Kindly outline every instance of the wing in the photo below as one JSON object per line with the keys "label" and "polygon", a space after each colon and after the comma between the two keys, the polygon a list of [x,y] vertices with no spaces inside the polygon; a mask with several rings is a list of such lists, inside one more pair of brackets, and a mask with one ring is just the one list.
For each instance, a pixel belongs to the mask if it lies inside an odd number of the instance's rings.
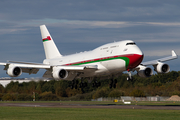
{"label": "wing", "polygon": [[149,77],[153,74],[153,70],[149,67],[146,66],[152,65],[153,66],[155,71],[158,73],[166,73],[170,71],[170,68],[168,64],[163,63],[163,62],[171,60],[176,59],[178,58],[177,54],[172,50],[172,55],[167,57],[162,58],[155,60],[144,62],[143,62],[132,71],[136,70],[139,76],[142,77]]}
{"label": "wing", "polygon": [[53,65],[52,70],[48,70],[44,73],[43,77],[49,78],[53,78],[57,80],[62,80],[60,79],[69,80],[73,80],[75,78],[85,74],[90,74],[98,69],[98,66],[96,65],[85,65],[81,66],[54,66]]}
{"label": "wing", "polygon": [[36,74],[39,70],[40,69],[50,69],[50,65],[43,64],[39,63],[35,63],[21,62],[11,61],[6,62],[8,63],[2,63],[1,61],[0,65],[4,65],[5,66],[4,70],[7,70],[7,74],[12,77],[16,77],[20,76],[22,72],[32,74]]}
{"label": "wing", "polygon": [[143,62],[140,64],[144,66],[155,65],[159,63],[157,62],[163,62],[171,60],[176,59],[178,58],[177,54],[172,50],[172,55],[167,57],[162,58],[155,60],[144,62]]}
{"label": "wing", "polygon": [[64,66],[60,65],[52,66],[48,64],[36,63],[24,62],[10,61],[6,62],[8,63],[2,63],[1,61],[0,65],[4,65],[5,66],[4,70],[6,70],[8,75],[12,77],[17,77],[21,75],[23,73],[21,72],[32,74],[36,74],[39,70],[40,69],[44,69],[48,70],[44,73],[43,77],[47,77],[51,78],[52,77],[56,79],[74,79],[78,73],[81,73],[86,71],[87,69],[88,71],[89,72],[97,69],[97,67],[96,65],[92,65],[76,66]]}

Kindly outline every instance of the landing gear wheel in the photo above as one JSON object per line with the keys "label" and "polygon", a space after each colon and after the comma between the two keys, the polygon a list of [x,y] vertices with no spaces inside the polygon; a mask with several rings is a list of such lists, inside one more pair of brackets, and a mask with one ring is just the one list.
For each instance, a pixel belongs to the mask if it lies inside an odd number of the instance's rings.
{"label": "landing gear wheel", "polygon": [[109,84],[109,88],[111,89],[112,88],[112,84]]}
{"label": "landing gear wheel", "polygon": [[113,79],[115,80],[111,79],[109,85],[110,90],[112,88],[116,88],[117,79]]}
{"label": "landing gear wheel", "polygon": [[77,89],[77,83],[75,86],[75,89]]}
{"label": "landing gear wheel", "polygon": [[133,80],[132,76],[131,79],[128,75],[127,79],[127,81],[132,80]]}
{"label": "landing gear wheel", "polygon": [[75,89],[79,88],[77,86],[79,81],[77,80],[72,80],[71,89],[75,88]]}
{"label": "landing gear wheel", "polygon": [[115,79],[114,82],[115,85],[117,83],[117,79]]}
{"label": "landing gear wheel", "polygon": [[116,88],[116,84],[113,84],[113,87]]}
{"label": "landing gear wheel", "polygon": [[101,83],[97,81],[96,81],[92,83],[92,87],[96,87],[97,88],[101,86]]}

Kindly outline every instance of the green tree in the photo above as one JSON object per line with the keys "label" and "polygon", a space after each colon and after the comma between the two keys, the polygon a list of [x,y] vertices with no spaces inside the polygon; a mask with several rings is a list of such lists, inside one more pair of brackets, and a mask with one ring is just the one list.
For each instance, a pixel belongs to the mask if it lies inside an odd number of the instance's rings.
{"label": "green tree", "polygon": [[54,85],[53,84],[49,82],[45,82],[44,86],[43,84],[41,91],[42,89],[42,92],[46,92],[47,90],[47,92],[50,91],[53,93],[55,93]]}
{"label": "green tree", "polygon": [[18,94],[12,93],[8,93],[6,94],[2,97],[3,102],[4,101],[13,101],[17,100],[17,98]]}
{"label": "green tree", "polygon": [[4,93],[5,89],[0,83],[0,93]]}
{"label": "green tree", "polygon": [[8,83],[5,89],[6,92],[9,93],[17,93],[19,88],[18,83],[19,85],[19,82],[15,82],[11,81],[9,84]]}
{"label": "green tree", "polygon": [[60,99],[56,96],[56,95],[51,92],[43,92],[45,93],[41,93],[39,96],[39,100],[46,101],[56,101]]}
{"label": "green tree", "polygon": [[136,89],[132,91],[130,95],[130,96],[139,97],[145,97],[145,95],[143,91],[138,89]]}
{"label": "green tree", "polygon": [[115,89],[111,91],[108,95],[108,97],[117,97],[124,96],[124,92],[123,92],[120,90]]}
{"label": "green tree", "polygon": [[17,101],[32,101],[33,100],[33,96],[30,94],[18,94],[17,99]]}
{"label": "green tree", "polygon": [[78,94],[82,94],[82,93],[81,89],[71,89],[69,86],[66,90],[66,93],[68,97],[70,97],[74,96]]}
{"label": "green tree", "polygon": [[109,92],[110,92],[109,88],[100,88],[102,89],[98,89],[95,93],[94,92],[93,99],[96,99],[102,97],[108,97]]}

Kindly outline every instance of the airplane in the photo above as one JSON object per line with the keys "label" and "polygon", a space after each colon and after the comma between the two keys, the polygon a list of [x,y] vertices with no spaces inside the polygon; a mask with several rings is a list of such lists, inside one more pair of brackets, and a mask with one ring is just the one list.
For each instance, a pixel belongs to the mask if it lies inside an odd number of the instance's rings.
{"label": "airplane", "polygon": [[[102,76],[113,75],[122,73],[124,71],[128,71],[129,76],[128,76],[127,80],[132,80],[131,71],[137,71],[137,74],[141,77],[149,77],[153,74],[153,70],[148,66],[152,65],[157,73],[166,73],[170,71],[169,65],[164,63],[166,61],[172,60],[178,57],[172,49],[172,55],[170,56],[151,61],[146,62],[142,62],[144,55],[143,53],[135,43],[134,41],[130,40],[125,40],[106,44],[89,51],[82,52],[70,55],[63,56],[59,51],[52,38],[48,30],[45,25],[41,25],[40,28],[43,43],[46,59],[44,59],[43,63],[20,62],[14,61],[0,62],[0,64],[5,66],[4,71],[5,69],[10,77],[17,77],[24,73],[35,74],[41,69],[45,69],[46,71],[43,76],[45,78],[52,78],[56,80],[68,80],[73,81],[77,78],[82,78]],[[112,88],[112,83],[111,86]]]}

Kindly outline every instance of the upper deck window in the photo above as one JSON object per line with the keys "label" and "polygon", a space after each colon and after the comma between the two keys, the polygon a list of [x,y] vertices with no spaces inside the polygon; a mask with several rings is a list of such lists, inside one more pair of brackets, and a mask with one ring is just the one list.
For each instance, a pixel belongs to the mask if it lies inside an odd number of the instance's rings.
{"label": "upper deck window", "polygon": [[108,47],[104,47],[103,49],[108,49]]}
{"label": "upper deck window", "polygon": [[114,48],[118,46],[112,46],[109,48]]}
{"label": "upper deck window", "polygon": [[127,43],[126,45],[137,45],[133,42],[129,42],[131,43]]}

